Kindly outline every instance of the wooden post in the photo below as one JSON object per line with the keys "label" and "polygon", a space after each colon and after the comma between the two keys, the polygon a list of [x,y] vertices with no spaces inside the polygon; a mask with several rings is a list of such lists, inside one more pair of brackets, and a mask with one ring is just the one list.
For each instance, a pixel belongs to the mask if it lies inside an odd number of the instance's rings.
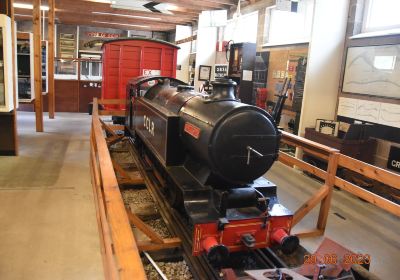
{"label": "wooden post", "polygon": [[55,48],[54,44],[55,32],[55,0],[48,0],[49,9],[48,14],[48,102],[49,118],[54,120],[55,114],[55,96],[54,75],[54,68]]}
{"label": "wooden post", "polygon": [[321,230],[323,234],[324,233],[326,226],[330,207],[333,193],[333,189],[335,185],[335,181],[337,169],[338,167],[339,153],[337,152],[332,152],[329,156],[329,158],[327,172],[328,173],[325,182],[325,184],[328,188],[328,192],[324,199],[321,202],[320,210],[317,225],[318,230]]}
{"label": "wooden post", "polygon": [[41,12],[40,8],[41,4],[41,0],[33,0],[33,24],[34,46],[34,74],[35,78],[34,82],[35,96],[35,103],[36,129],[37,132],[43,132],[43,108],[42,99],[43,101],[42,94],[42,79],[41,77],[42,73],[41,36]]}

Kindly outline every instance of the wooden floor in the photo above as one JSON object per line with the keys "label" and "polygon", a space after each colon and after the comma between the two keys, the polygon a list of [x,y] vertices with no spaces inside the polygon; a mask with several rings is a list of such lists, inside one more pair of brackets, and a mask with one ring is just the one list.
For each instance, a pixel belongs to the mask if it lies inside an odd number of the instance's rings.
{"label": "wooden floor", "polygon": [[58,113],[55,120],[45,120],[45,133],[35,133],[34,113],[19,112],[18,117],[20,137],[20,157],[0,157],[0,279],[30,280],[65,279],[103,279],[102,265],[89,170],[89,139],[90,117],[86,114],[78,114]]}
{"label": "wooden floor", "polygon": [[[400,270],[400,218],[384,211],[368,203],[362,201],[358,198],[344,191],[335,190],[330,211],[325,235],[341,244],[356,253],[369,254],[372,256],[371,272],[372,271],[383,279],[399,279],[398,274]],[[315,192],[319,189],[321,184],[297,171],[277,162],[267,174],[266,177],[278,185],[278,195],[280,202],[291,210],[295,210],[310,197]],[[313,228],[317,219],[319,207],[317,207],[297,225],[294,231],[300,231]],[[301,243],[305,248],[311,252],[315,251],[323,240],[323,237],[301,239]]]}

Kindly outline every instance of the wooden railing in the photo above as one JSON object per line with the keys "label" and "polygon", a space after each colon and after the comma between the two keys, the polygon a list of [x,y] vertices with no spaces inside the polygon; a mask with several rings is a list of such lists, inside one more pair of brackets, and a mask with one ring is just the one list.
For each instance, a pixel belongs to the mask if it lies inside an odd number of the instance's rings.
{"label": "wooden railing", "polygon": [[315,207],[320,203],[320,209],[315,229],[309,231],[297,233],[299,237],[315,236],[324,234],[325,230],[333,192],[333,187],[336,186],[373,204],[397,216],[400,216],[400,205],[397,204],[341,178],[336,176],[338,168],[343,167],[371,179],[376,180],[393,188],[400,189],[400,175],[394,173],[341,154],[338,150],[329,147],[286,132],[282,132],[282,142],[300,149],[304,152],[317,158],[325,160],[328,164],[327,171],[323,170],[302,160],[281,151],[278,159],[283,163],[291,167],[295,166],[300,169],[306,171],[323,180],[321,187],[309,200],[304,203],[295,211],[293,219],[293,226],[297,224]]}
{"label": "wooden railing", "polygon": [[[125,104],[125,100],[100,100],[94,99],[91,135],[90,163],[98,224],[100,237],[105,277],[107,279],[146,279],[138,248],[130,226],[130,221],[123,202],[104,134],[104,125],[98,116],[109,115],[124,116],[124,110],[114,110],[110,111],[97,109],[99,104],[112,105]],[[328,167],[326,171],[319,168],[286,153],[280,151],[279,160],[290,167],[295,166],[316,176],[323,180],[321,187],[311,198],[300,206],[294,213],[293,225],[297,224],[315,207],[320,203],[320,209],[315,229],[296,234],[301,237],[322,235],[325,231],[334,185],[365,200],[395,215],[400,217],[400,206],[380,196],[336,176],[338,167],[343,167],[369,178],[379,181],[396,189],[400,189],[400,176],[396,174],[349,157],[341,154],[337,150],[283,131],[282,136],[282,142],[296,147],[313,156],[327,161]],[[116,129],[121,129],[121,126],[115,126]]]}
{"label": "wooden railing", "polygon": [[90,144],[90,162],[93,190],[95,195],[96,214],[98,223],[105,278],[106,279],[146,279],[146,277],[137,246],[121,195],[103,130],[99,115],[123,115],[123,110],[118,110],[108,111],[104,110],[98,111],[98,104],[124,104],[124,100],[99,101],[94,98]]}

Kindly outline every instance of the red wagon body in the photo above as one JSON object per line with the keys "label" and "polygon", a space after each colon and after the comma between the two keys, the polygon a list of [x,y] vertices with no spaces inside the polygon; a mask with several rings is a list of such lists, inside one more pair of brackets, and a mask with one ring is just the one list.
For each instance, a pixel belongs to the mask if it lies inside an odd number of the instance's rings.
{"label": "red wagon body", "polygon": [[[119,39],[106,42],[102,45],[103,57],[102,55],[103,68],[102,99],[126,99],[126,86],[129,79],[139,76],[154,75],[158,75],[176,77],[176,70],[177,52],[179,47],[173,44],[159,40],[143,38],[131,38],[127,39]],[[125,109],[123,106],[119,109]]]}

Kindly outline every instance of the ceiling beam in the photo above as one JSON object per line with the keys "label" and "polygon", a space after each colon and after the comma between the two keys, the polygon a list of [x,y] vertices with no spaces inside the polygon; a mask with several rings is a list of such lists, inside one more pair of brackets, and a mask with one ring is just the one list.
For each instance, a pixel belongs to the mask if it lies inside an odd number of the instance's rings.
{"label": "ceiling beam", "polygon": [[[137,29],[133,26],[128,26],[128,24],[137,25],[143,25],[151,27],[149,28],[140,28],[146,30],[151,30],[156,31],[161,30],[171,30],[176,28],[174,27],[178,24],[184,25],[189,23],[178,23],[158,21],[143,20],[139,19],[123,18],[117,21],[115,16],[108,16],[91,14],[77,13],[58,13],[57,22],[59,24],[68,24],[85,25],[87,24],[92,25],[96,22],[110,22],[108,27],[112,28],[118,26],[118,29],[121,29],[121,25],[126,27],[122,29],[130,30]],[[33,17],[29,10],[22,9],[16,13],[16,20],[29,20]],[[101,25],[104,27],[104,24]]]}
{"label": "ceiling beam", "polygon": [[[162,3],[168,3],[177,7],[177,10],[172,11],[173,15],[168,14],[124,9],[117,9],[111,8],[110,4],[106,3],[96,2],[96,0],[56,0],[56,15],[59,23],[74,24],[83,25],[87,24],[92,25],[91,21],[102,21],[111,23],[108,27],[113,27],[121,29],[129,29],[126,24],[133,24],[150,26],[154,30],[166,29],[169,30],[174,29],[177,24],[182,25],[186,25],[198,20],[198,16],[201,11],[206,10],[224,9],[226,8],[235,9],[238,0],[205,0],[201,1],[197,0],[153,0]],[[27,19],[32,10],[26,10],[28,15],[20,16],[16,15],[17,19]],[[32,3],[33,0],[16,0],[17,3]],[[16,14],[24,14],[20,8]],[[161,20],[151,20],[151,18],[158,18]],[[106,24],[101,24],[102,27]]]}
{"label": "ceiling beam", "polygon": [[186,19],[174,18],[173,20],[169,20],[164,18],[158,17],[153,17],[154,19],[158,19],[160,20],[155,20],[143,18],[138,18],[126,16],[117,16],[112,14],[102,13],[101,14],[93,13],[88,14],[81,11],[72,12],[63,10],[57,13],[58,17],[60,21],[67,20],[70,18],[75,19],[76,17],[80,18],[84,17],[87,19],[96,20],[100,20],[116,22],[124,23],[141,24],[139,23],[154,25],[166,24],[167,25],[190,25],[190,20]]}
{"label": "ceiling beam", "polygon": [[159,25],[155,26],[154,24],[151,28],[145,28],[137,26],[132,26],[122,25],[122,23],[118,23],[110,25],[109,23],[104,23],[98,22],[86,21],[85,19],[71,20],[64,21],[63,24],[79,25],[97,27],[107,28],[111,28],[125,30],[131,30],[152,31],[160,31],[164,32],[169,31],[174,29],[167,25]]}
{"label": "ceiling beam", "polygon": [[[115,16],[99,15],[90,14],[76,13],[74,15],[68,14],[59,13],[59,19],[61,23],[70,22],[75,22],[80,20],[84,20],[84,22],[92,22],[97,21],[108,22],[113,23],[109,25],[112,26],[118,23],[122,25],[130,24],[135,25],[143,25],[157,28],[164,27],[168,29],[175,29],[176,24],[169,22],[171,23],[164,22],[144,20],[140,19],[124,18],[120,18],[119,17],[117,21]],[[82,25],[84,24],[79,24]]]}
{"label": "ceiling beam", "polygon": [[[173,15],[169,14],[164,14],[156,13],[149,11],[148,12],[144,11],[131,10],[127,9],[111,8],[110,4],[91,2],[89,3],[83,0],[58,0],[56,4],[56,9],[73,10],[87,10],[88,12],[97,11],[104,11],[117,13],[134,14],[134,13],[148,16],[151,15],[155,16],[161,15],[170,17],[174,17],[178,14],[187,17],[198,15],[199,11],[193,10],[189,10],[185,9],[184,11],[171,11],[174,13]],[[90,9],[82,9],[86,5],[90,5]]]}
{"label": "ceiling beam", "polygon": [[[93,2],[89,2],[89,0],[57,0],[56,5],[56,12],[62,10],[71,11],[86,11],[89,13],[93,11],[115,13],[131,15],[152,16],[163,17],[171,19],[178,15],[182,18],[188,18],[197,17],[200,11],[199,10],[187,9],[175,11],[172,11],[173,14],[156,13],[149,11],[148,12],[144,11],[133,10],[125,9],[111,8],[110,4],[105,3]],[[18,3],[31,4],[33,0],[17,0]],[[89,10],[86,6],[90,5]]]}

